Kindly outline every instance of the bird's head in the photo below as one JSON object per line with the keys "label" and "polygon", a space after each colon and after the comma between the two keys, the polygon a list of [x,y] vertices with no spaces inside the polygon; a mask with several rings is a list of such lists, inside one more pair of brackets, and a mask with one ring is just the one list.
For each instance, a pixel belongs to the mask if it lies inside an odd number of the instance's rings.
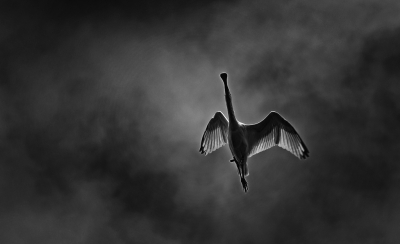
{"label": "bird's head", "polygon": [[220,76],[223,82],[226,83],[227,83],[227,73],[223,72],[225,73],[221,73]]}

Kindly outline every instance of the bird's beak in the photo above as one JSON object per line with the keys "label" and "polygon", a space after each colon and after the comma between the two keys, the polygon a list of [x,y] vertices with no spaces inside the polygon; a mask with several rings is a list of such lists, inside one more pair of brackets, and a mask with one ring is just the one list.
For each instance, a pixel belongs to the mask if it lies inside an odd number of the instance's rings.
{"label": "bird's beak", "polygon": [[223,82],[226,83],[227,83],[227,73],[221,73],[220,76]]}

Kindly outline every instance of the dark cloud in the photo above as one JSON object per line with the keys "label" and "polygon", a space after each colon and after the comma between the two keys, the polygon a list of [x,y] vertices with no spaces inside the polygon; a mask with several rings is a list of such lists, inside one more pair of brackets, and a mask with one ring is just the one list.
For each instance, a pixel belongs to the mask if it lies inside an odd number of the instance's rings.
{"label": "dark cloud", "polygon": [[[2,195],[0,202],[1,242],[8,243],[293,243],[397,243],[399,239],[396,227],[400,221],[398,149],[399,128],[398,78],[400,23],[397,1],[371,1],[361,4],[357,0],[339,4],[325,1],[281,1],[257,2],[209,1],[205,2],[179,1],[162,2],[148,1],[79,2],[2,2],[0,45],[0,187]],[[235,109],[240,121],[254,123],[264,118],[269,111],[276,110],[294,125],[311,151],[311,158],[301,162],[284,150],[276,148],[250,158],[249,193],[244,196],[227,148],[223,148],[205,157],[197,153],[203,129],[215,111],[225,111],[222,85],[218,76],[221,71],[228,71]]]}

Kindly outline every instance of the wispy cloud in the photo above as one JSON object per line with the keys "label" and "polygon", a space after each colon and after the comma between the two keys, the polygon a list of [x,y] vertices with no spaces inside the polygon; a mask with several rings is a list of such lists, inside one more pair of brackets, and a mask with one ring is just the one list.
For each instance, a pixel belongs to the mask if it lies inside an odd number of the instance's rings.
{"label": "wispy cloud", "polygon": [[[399,200],[398,135],[399,105],[397,101],[400,54],[397,44],[400,39],[399,2],[389,1],[350,1],[339,3],[329,1],[209,2],[203,4],[175,1],[168,5],[156,2],[98,4],[90,1],[78,8],[68,3],[25,3],[26,9],[3,2],[2,26],[4,30],[0,37],[0,136],[1,238],[4,243],[262,243],[321,243],[398,242]],[[234,104],[239,120],[246,123],[256,123],[273,110],[278,111],[295,126],[311,151],[311,158],[301,162],[285,151],[275,148],[250,158],[249,194],[243,194],[227,148],[223,148],[205,157],[197,153],[202,132],[215,111],[225,112],[222,84],[218,76],[221,71],[228,71]]]}

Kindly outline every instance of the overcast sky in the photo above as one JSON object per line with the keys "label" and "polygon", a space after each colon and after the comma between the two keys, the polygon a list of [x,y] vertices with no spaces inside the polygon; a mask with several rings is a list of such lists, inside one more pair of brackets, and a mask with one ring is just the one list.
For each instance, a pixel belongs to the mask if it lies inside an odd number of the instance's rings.
{"label": "overcast sky", "polygon": [[[5,1],[0,5],[0,243],[66,243],[172,243],[400,243],[400,126],[400,2],[396,0],[343,1],[315,0],[293,1],[112,1],[101,3],[97,1]],[[227,72],[237,119],[245,123],[257,123],[271,111],[276,111],[292,123],[310,150],[310,158],[301,161],[284,149],[274,148],[249,158],[249,192],[244,194],[227,145],[205,157],[198,152],[204,128],[217,110],[226,114],[223,85],[219,77],[220,72]]]}

